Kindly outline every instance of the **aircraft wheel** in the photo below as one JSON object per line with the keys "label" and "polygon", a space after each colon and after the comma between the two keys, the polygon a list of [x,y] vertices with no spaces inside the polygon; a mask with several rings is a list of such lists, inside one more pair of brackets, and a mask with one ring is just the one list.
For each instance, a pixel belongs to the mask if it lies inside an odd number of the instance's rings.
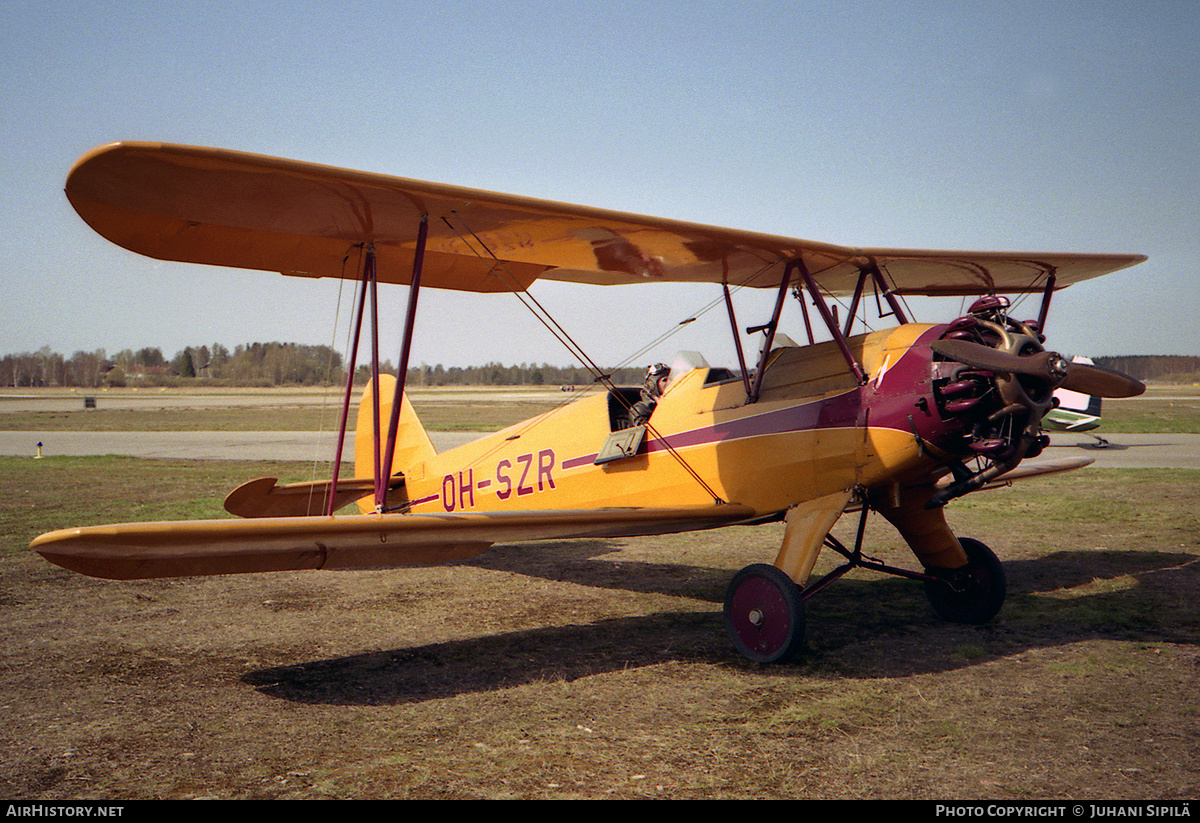
{"label": "aircraft wheel", "polygon": [[949,570],[927,568],[926,572],[938,576],[940,580],[924,582],[926,594],[935,612],[943,619],[951,622],[969,624],[982,624],[993,618],[999,611],[1006,597],[1006,578],[1001,562],[985,544],[969,538],[960,538],[960,542],[968,558],[968,565],[960,569]]}
{"label": "aircraft wheel", "polygon": [[773,565],[755,563],[737,573],[728,587],[724,605],[724,617],[728,633],[737,651],[752,661],[763,663],[786,662],[800,649],[804,641],[805,627],[803,604],[799,589],[788,575]]}

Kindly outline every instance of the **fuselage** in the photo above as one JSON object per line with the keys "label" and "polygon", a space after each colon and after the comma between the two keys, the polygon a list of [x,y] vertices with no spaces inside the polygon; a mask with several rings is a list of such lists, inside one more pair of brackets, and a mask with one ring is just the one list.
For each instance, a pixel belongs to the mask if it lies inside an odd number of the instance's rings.
{"label": "fuselage", "polygon": [[939,465],[929,454],[962,437],[960,425],[939,417],[932,391],[932,356],[927,344],[945,326],[909,325],[850,338],[850,347],[868,379],[860,386],[833,343],[776,349],[768,360],[758,401],[748,404],[742,379],[703,365],[676,375],[654,412],[641,447],[634,455],[600,464],[595,461],[608,437],[621,426],[611,393],[597,393],[510,428],[403,469],[410,510],[419,513],[703,505],[717,500],[750,506],[761,516],[781,511],[800,502],[856,486],[869,488],[933,470]]}

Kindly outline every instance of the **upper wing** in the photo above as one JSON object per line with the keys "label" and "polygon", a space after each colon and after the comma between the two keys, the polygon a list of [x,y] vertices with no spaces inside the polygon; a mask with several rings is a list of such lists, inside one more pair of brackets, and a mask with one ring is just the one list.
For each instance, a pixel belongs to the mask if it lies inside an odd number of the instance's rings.
{"label": "upper wing", "polygon": [[659,534],[708,528],[750,519],[755,511],[742,505],[725,504],[694,507],[638,508],[431,515],[394,514],[300,517],[266,517],[257,519],[135,523],[64,529],[41,535],[30,546],[52,563],[87,575],[111,579],[136,579],[310,569],[387,567],[448,562],[477,555],[493,543],[584,537],[604,537]]}
{"label": "upper wing", "polygon": [[353,250],[362,243],[375,244],[381,282],[408,283],[420,217],[427,214],[429,231],[421,282],[434,287],[484,292],[522,289],[539,278],[609,285],[653,280],[778,287],[782,263],[800,257],[824,289],[836,294],[853,291],[861,266],[874,261],[902,294],[1014,293],[1041,289],[1045,272],[1054,271],[1058,288],[1141,262],[1142,256],[913,251],[852,248],[526,198],[223,150],[152,143],[120,143],[99,147],[79,159],[68,177],[65,191],[75,209],[97,232],[123,247],[155,258],[323,277],[359,277]]}

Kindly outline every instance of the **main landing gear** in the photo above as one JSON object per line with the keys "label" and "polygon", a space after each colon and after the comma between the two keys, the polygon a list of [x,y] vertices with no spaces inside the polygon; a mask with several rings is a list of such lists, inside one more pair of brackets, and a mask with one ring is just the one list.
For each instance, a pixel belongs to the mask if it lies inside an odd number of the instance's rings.
{"label": "main landing gear", "polygon": [[989,547],[979,541],[968,538],[960,538],[960,542],[968,558],[968,565],[959,569],[948,570],[927,568],[924,583],[926,595],[938,616],[949,622],[968,624],[980,624],[988,622],[999,612],[1006,596],[1006,577],[1001,563]]}
{"label": "main landing gear", "polygon": [[805,629],[802,592],[787,574],[775,566],[767,564],[755,564],[742,569],[733,579],[728,587],[724,608],[726,627],[737,651],[752,661],[762,663],[784,662],[794,656],[803,645]]}
{"label": "main landing gear", "polygon": [[862,555],[862,538],[867,510],[864,506],[854,550],[850,550],[831,535],[826,536],[825,545],[842,555],[848,561],[803,590],[782,570],[770,564],[753,564],[737,573],[728,587],[724,605],[724,617],[727,631],[737,651],[750,660],[759,663],[783,663],[792,658],[803,646],[805,630],[804,602],[851,569],[860,567],[921,581],[934,612],[945,621],[966,624],[982,624],[994,618],[1006,598],[1006,579],[1002,565],[993,552],[981,542],[968,538],[959,540],[968,558],[967,565],[958,569],[927,568],[920,573],[890,566]]}

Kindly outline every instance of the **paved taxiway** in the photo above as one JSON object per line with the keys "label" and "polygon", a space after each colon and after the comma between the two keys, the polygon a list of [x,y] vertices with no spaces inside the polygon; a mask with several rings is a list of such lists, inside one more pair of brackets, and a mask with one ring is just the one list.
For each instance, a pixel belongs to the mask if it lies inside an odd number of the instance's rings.
{"label": "paved taxiway", "polygon": [[[34,456],[41,441],[43,456],[112,454],[157,458],[246,460],[329,461],[334,453],[334,437],[331,433],[263,431],[124,432],[0,431],[0,455]],[[1094,458],[1097,466],[1119,468],[1157,468],[1200,469],[1200,434],[1115,433],[1106,435],[1111,445],[1099,449],[1088,436],[1054,433],[1051,445],[1040,459],[1057,459],[1082,456]],[[483,436],[477,432],[428,432],[438,452]],[[347,435],[345,455],[352,460],[354,435]]]}
{"label": "paved taxiway", "polygon": [[[314,389],[246,391],[242,390],[211,390],[205,393],[172,391],[168,389],[147,388],[138,390],[120,390],[115,392],[44,390],[39,393],[24,393],[14,389],[0,390],[0,412],[75,412],[82,409],[85,397],[90,397],[107,410],[161,410],[184,409],[301,407],[326,407],[340,410],[341,392]],[[525,391],[518,389],[476,389],[456,388],[416,388],[409,395],[425,402],[504,402],[543,401],[557,397],[559,392],[553,390]]]}
{"label": "paved taxiway", "polygon": [[[217,431],[149,432],[0,431],[0,454],[32,456],[37,453],[37,445],[42,443],[42,456],[124,455],[148,458],[211,459],[257,461],[273,460],[292,461],[330,461],[335,453],[335,435],[331,433],[284,431]],[[434,447],[440,452],[483,436],[477,432],[428,432]],[[343,458],[352,461],[354,452],[354,432],[346,436]]]}

